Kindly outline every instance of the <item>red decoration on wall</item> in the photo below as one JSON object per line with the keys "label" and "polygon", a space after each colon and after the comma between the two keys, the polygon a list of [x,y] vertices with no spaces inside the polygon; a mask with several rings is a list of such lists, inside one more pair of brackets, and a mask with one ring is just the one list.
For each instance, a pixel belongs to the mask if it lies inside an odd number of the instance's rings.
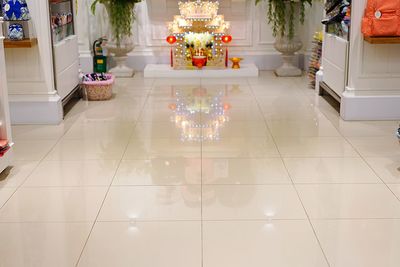
{"label": "red decoration on wall", "polygon": [[232,36],[230,35],[225,35],[221,37],[221,40],[225,43],[230,43],[232,40]]}
{"label": "red decoration on wall", "polygon": [[[170,45],[174,44],[177,40],[177,38],[175,36],[171,35],[172,36],[168,36],[166,39],[166,40]],[[173,53],[172,48],[171,46],[170,53],[170,62],[172,68],[173,66]]]}
{"label": "red decoration on wall", "polygon": [[166,40],[170,45],[174,44],[177,40],[177,38],[176,37],[171,35],[172,36],[168,36],[166,39]]}

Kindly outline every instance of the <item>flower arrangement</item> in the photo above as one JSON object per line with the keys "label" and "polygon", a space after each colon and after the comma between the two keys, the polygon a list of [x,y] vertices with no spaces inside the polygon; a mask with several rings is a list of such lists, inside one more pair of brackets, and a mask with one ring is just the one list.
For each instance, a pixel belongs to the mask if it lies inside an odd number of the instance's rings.
{"label": "flower arrangement", "polygon": [[98,3],[102,4],[106,6],[114,38],[115,38],[117,46],[120,46],[121,41],[124,37],[128,37],[132,36],[132,26],[135,20],[134,6],[143,0],[94,0],[91,6],[92,13],[95,14],[96,6]]}
{"label": "flower arrangement", "polygon": [[207,32],[205,33],[195,33],[191,32],[187,34],[186,34],[184,39],[186,44],[187,49],[188,48],[192,48],[196,50],[207,49],[205,48],[210,48],[212,47],[213,39],[213,35]]}
{"label": "flower arrangement", "polygon": [[[305,17],[305,8],[306,4],[311,6],[313,0],[268,0],[268,8],[267,15],[268,23],[272,24],[273,35],[274,37],[278,36],[282,37],[286,35],[292,40],[294,36],[295,24],[295,20],[299,19],[300,23],[303,24]],[[300,16],[298,19],[295,15],[295,5],[299,3],[300,9]],[[256,5],[266,0],[256,0]]]}

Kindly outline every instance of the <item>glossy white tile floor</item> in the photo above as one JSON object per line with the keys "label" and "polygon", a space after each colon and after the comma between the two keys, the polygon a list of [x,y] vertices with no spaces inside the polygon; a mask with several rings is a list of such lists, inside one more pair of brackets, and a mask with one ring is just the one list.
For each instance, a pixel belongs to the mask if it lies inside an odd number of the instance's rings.
{"label": "glossy white tile floor", "polygon": [[263,72],[259,78],[243,79],[144,79],[140,73],[132,79],[117,80],[114,99],[106,102],[79,102],[67,116],[65,122],[57,126],[13,126],[15,141],[15,160],[12,168],[0,175],[0,266],[35,266],[204,267],[399,267],[400,263],[400,147],[393,134],[399,122],[344,122],[330,105],[307,87],[307,80],[303,78],[277,78],[270,72]]}

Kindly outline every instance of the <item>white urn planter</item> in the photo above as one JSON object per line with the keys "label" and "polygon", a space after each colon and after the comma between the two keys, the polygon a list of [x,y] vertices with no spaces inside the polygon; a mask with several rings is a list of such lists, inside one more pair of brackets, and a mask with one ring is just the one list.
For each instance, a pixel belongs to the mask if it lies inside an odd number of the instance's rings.
{"label": "white urn planter", "polygon": [[291,9],[290,5],[294,3],[294,12],[293,16],[294,26],[294,34],[292,38],[289,38],[288,32],[290,16],[287,11],[286,18],[287,23],[286,28],[286,33],[282,36],[278,35],[275,40],[274,46],[276,50],[280,52],[283,62],[281,66],[275,70],[276,76],[288,77],[301,76],[303,71],[294,64],[295,54],[297,52],[301,49],[303,45],[301,40],[296,34],[299,24],[300,9],[300,5],[299,1],[293,0],[295,1],[285,1],[286,9],[287,10]]}
{"label": "white urn planter", "polygon": [[275,70],[277,76],[287,77],[300,76],[302,75],[302,70],[295,65],[294,64],[295,53],[301,49],[303,45],[301,41],[298,36],[294,36],[291,40],[287,35],[282,37],[276,37],[276,40],[274,44],[275,49],[281,53],[283,63],[280,67]]}
{"label": "white urn planter", "polygon": [[[134,74],[134,70],[127,66],[127,62],[128,54],[134,49],[134,45],[133,41],[131,37],[126,37],[122,38],[119,42],[116,41],[111,31],[111,27],[110,26],[107,35],[108,40],[106,46],[109,56],[112,56],[116,63],[116,66],[110,69],[109,72],[115,75],[115,77],[132,77]],[[107,14],[110,14],[110,5],[104,4]]]}
{"label": "white urn planter", "polygon": [[134,74],[134,70],[131,68],[127,66],[126,62],[128,57],[128,53],[132,51],[134,48],[133,42],[130,40],[123,40],[120,45],[115,44],[117,43],[111,42],[107,42],[106,46],[109,54],[112,56],[116,63],[116,66],[110,69],[109,72],[113,74],[117,77],[132,77]]}

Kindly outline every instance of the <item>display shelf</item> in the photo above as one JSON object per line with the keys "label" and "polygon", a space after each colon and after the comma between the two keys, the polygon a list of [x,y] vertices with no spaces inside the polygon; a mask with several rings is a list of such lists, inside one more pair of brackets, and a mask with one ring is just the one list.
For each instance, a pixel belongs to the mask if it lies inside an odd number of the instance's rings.
{"label": "display shelf", "polygon": [[14,40],[5,39],[4,42],[4,48],[31,48],[37,45],[37,38],[26,38],[28,39],[18,40],[14,41]]}
{"label": "display shelf", "polygon": [[364,37],[364,40],[369,43],[372,44],[400,44],[400,37]]}

